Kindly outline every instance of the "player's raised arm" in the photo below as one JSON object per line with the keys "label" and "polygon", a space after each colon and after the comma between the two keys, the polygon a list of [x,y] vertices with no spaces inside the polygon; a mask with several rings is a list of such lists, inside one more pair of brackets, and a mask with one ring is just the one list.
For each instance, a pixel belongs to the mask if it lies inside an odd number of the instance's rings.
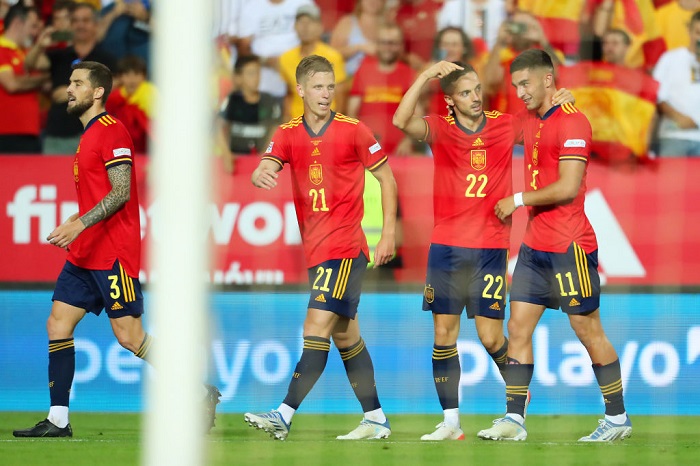
{"label": "player's raised arm", "polygon": [[430,79],[443,77],[455,70],[464,69],[453,63],[445,61],[441,61],[433,65],[418,75],[418,77],[403,97],[393,117],[393,124],[398,128],[411,137],[421,140],[425,138],[427,129],[425,121],[421,118],[414,115],[423,87]]}
{"label": "player's raised arm", "polygon": [[252,184],[257,187],[269,190],[273,188],[277,185],[278,171],[282,170],[282,165],[278,162],[265,158],[260,161],[259,165],[253,173],[251,179]]}

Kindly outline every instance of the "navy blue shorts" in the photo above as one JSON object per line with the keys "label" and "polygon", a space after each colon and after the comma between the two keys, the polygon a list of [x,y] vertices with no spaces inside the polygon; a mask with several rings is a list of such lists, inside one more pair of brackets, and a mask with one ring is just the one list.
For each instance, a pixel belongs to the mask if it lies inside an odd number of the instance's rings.
{"label": "navy blue shorts", "polygon": [[111,270],[91,270],[79,267],[67,261],[58,277],[53,295],[52,301],[60,301],[98,315],[105,309],[110,319],[117,318],[129,315],[137,317],[143,314],[143,297],[139,280],[128,276],[117,260]]}
{"label": "navy blue shorts", "polygon": [[522,244],[513,276],[510,300],[542,305],[552,309],[559,309],[568,314],[589,314],[600,307],[600,280],[598,272],[598,263],[597,250],[587,255],[577,243],[572,243],[566,253],[553,253],[536,250]]}
{"label": "navy blue shorts", "polygon": [[311,289],[308,307],[316,309],[326,310],[351,319],[355,318],[360,299],[362,279],[366,270],[368,259],[362,252],[356,259],[336,259],[325,261],[307,270]]}
{"label": "navy blue shorts", "polygon": [[481,316],[498,319],[504,319],[507,290],[507,271],[508,249],[482,249],[457,247],[438,244],[430,244],[426,282],[423,299],[423,310],[429,310],[437,314],[448,314],[459,315],[466,306],[468,319]]}

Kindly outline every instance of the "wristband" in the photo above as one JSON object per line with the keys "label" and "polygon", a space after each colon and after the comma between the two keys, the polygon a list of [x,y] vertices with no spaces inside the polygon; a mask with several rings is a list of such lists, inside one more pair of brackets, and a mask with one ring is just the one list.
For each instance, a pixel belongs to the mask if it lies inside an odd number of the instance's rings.
{"label": "wristband", "polygon": [[516,208],[524,206],[523,197],[523,192],[518,192],[513,195],[514,203]]}

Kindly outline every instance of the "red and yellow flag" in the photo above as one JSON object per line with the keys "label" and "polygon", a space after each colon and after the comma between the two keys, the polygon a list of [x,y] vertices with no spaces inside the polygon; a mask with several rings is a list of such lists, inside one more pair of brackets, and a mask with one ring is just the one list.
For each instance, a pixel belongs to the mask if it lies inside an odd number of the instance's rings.
{"label": "red and yellow flag", "polygon": [[592,127],[592,152],[603,160],[610,161],[623,161],[631,155],[642,158],[647,156],[652,121],[655,114],[658,84],[650,75],[638,69],[627,68],[600,62],[582,62],[572,66],[560,67],[557,82],[560,87],[565,87],[571,91],[576,100],[576,107],[588,117]]}

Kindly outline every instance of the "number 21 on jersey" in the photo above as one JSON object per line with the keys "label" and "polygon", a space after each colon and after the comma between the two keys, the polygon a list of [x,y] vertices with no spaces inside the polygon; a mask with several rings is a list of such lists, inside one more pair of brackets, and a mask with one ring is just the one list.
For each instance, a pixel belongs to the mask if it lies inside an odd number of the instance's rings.
{"label": "number 21 on jersey", "polygon": [[329,211],[326,201],[325,188],[317,189],[313,188],[309,190],[309,196],[312,197],[312,210],[315,212],[322,211],[320,212],[325,212]]}

